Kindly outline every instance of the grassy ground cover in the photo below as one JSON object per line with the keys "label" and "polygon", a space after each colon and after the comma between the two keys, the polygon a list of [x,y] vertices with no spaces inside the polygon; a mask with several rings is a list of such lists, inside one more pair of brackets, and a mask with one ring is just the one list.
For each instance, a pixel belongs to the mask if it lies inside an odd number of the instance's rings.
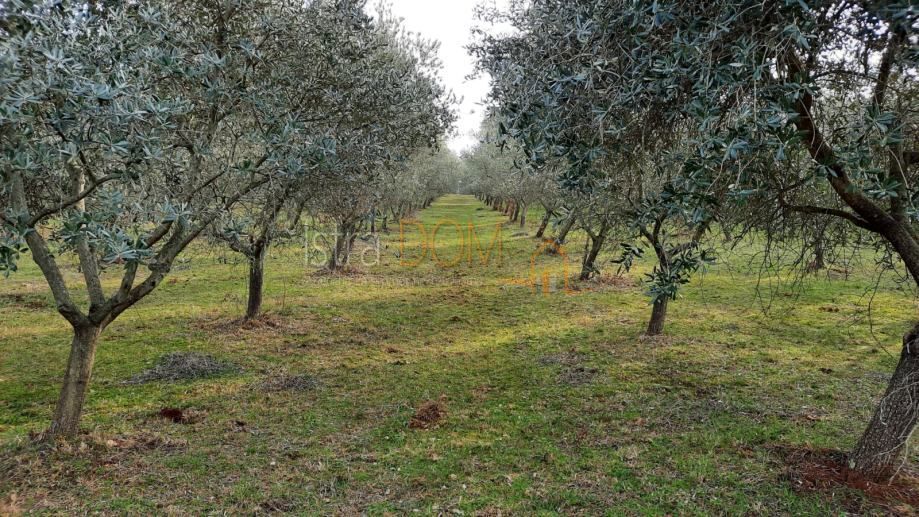
{"label": "grassy ground cover", "polygon": [[[897,361],[900,337],[919,311],[915,293],[886,280],[874,295],[876,279],[867,261],[844,279],[825,274],[798,287],[742,267],[757,256],[755,245],[722,255],[722,261],[686,288],[682,299],[672,304],[665,338],[641,338],[651,308],[637,281],[647,264],[625,277],[580,283],[564,279],[577,273],[582,240],[573,238],[568,255],[540,255],[532,237],[539,214],[530,214],[531,227],[523,231],[469,196],[448,196],[383,236],[378,262],[373,247],[360,250],[352,273],[334,277],[318,272],[299,245],[273,249],[268,265],[266,318],[245,324],[235,321],[244,311],[245,268],[210,248],[198,247],[162,287],[106,330],[100,346],[81,442],[49,449],[32,444],[28,437],[48,424],[68,351],[69,333],[34,265],[0,282],[0,495],[7,508],[65,513],[82,512],[126,513],[287,512],[310,514],[608,514],[817,513],[907,511],[843,489],[817,494],[799,490],[785,463],[789,448],[850,448]],[[233,366],[213,376],[184,381],[129,382],[168,353],[202,352]],[[178,422],[160,415],[164,407],[182,412]]]}

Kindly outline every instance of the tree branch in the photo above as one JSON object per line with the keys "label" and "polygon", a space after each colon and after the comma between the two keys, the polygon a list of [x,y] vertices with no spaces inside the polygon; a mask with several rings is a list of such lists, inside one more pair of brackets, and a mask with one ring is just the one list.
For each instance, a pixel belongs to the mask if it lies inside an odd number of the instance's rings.
{"label": "tree branch", "polygon": [[861,218],[856,214],[843,210],[807,205],[790,205],[782,204],[783,207],[796,212],[809,214],[826,215],[845,219],[859,227],[873,232],[877,231],[869,222]]}
{"label": "tree branch", "polygon": [[[856,212],[860,220],[869,223],[867,229],[876,232],[880,232],[889,226],[898,224],[894,218],[870,199],[864,195],[856,185],[852,184],[844,167],[840,164],[834,151],[817,127],[811,115],[814,101],[813,95],[806,90],[796,105],[797,118],[795,122],[796,128],[807,136],[805,142],[809,153],[814,161],[831,169],[828,180],[840,199]],[[792,50],[785,54],[785,60],[790,75],[796,80],[805,81],[807,73],[799,58]]]}
{"label": "tree branch", "polygon": [[32,227],[38,225],[41,221],[50,216],[74,205],[85,199],[103,185],[109,182],[120,178],[121,174],[113,174],[102,178],[92,184],[88,188],[52,207],[45,208],[30,219],[25,226]]}

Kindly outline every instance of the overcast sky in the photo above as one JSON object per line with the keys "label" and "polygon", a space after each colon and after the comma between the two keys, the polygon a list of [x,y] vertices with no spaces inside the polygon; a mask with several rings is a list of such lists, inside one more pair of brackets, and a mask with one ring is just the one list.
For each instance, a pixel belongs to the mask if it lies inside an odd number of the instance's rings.
{"label": "overcast sky", "polygon": [[[470,30],[477,23],[474,17],[474,8],[483,0],[391,0],[393,14],[404,19],[405,26],[412,32],[419,33],[427,38],[441,41],[440,57],[444,64],[442,75],[447,87],[451,89],[462,102],[455,108],[458,116],[457,132],[449,141],[450,148],[458,153],[473,146],[477,142],[472,133],[478,128],[484,115],[482,103],[488,92],[488,78],[480,78],[468,81],[466,77],[474,72],[474,61],[464,48],[471,40]],[[505,0],[497,0],[500,6]]]}

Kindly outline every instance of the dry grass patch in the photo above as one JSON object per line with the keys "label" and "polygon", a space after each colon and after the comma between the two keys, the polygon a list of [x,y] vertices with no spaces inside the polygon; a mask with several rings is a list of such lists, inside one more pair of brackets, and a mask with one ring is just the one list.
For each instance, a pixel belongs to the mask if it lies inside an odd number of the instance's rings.
{"label": "dry grass patch", "polygon": [[241,370],[239,366],[232,363],[220,360],[211,355],[194,352],[177,352],[161,356],[153,367],[130,378],[125,384],[134,385],[162,381],[173,382],[206,378],[229,373],[237,373]]}

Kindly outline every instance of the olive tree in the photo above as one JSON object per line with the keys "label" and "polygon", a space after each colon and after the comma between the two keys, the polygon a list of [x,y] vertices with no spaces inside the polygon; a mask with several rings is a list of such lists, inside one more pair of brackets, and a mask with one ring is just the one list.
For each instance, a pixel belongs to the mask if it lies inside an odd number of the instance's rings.
{"label": "olive tree", "polygon": [[[25,28],[0,40],[0,263],[5,272],[14,271],[21,254],[28,251],[46,279],[59,312],[73,328],[70,356],[50,430],[51,437],[76,435],[90,380],[99,336],[108,325],[160,285],[181,253],[221,214],[233,208],[244,195],[269,182],[286,161],[285,149],[298,139],[299,123],[289,117],[285,100],[271,95],[277,81],[292,81],[305,70],[279,68],[270,61],[289,42],[280,29],[302,9],[298,3],[273,0],[242,3],[196,0],[187,2],[115,3],[88,11],[82,3],[60,2],[51,7],[31,7],[12,0],[7,16],[24,22],[5,24]],[[62,269],[73,260],[77,262],[89,303],[82,308],[73,293],[77,283]],[[253,123],[253,112],[270,117]],[[121,277],[109,283],[110,273]]]}
{"label": "olive tree", "polygon": [[[462,172],[462,164],[457,156],[440,142],[436,148],[421,148],[400,166],[393,167],[388,170],[381,186],[381,196],[379,204],[370,216],[374,217],[379,213],[382,217],[382,229],[387,230],[390,214],[395,222],[409,215],[414,209],[427,207],[438,197],[446,193],[459,191],[458,181]],[[372,218],[372,231],[375,231],[375,222]]]}
{"label": "olive tree", "polygon": [[[526,68],[552,85],[543,97],[517,110],[525,136],[579,163],[591,162],[603,142],[615,141],[637,128],[680,127],[695,151],[686,155],[680,170],[681,190],[725,193],[719,204],[758,202],[759,206],[783,213],[835,218],[874,237],[894,255],[919,284],[919,235],[917,220],[919,142],[916,117],[919,59],[916,6],[908,0],[877,2],[818,0],[777,2],[693,0],[632,0],[578,1],[538,0],[512,8],[511,19],[524,29],[526,41],[537,54],[552,46],[556,59]],[[919,323],[904,338],[899,363],[867,429],[850,455],[850,467],[875,480],[890,474],[900,460],[919,417]],[[570,97],[583,93],[591,95],[593,117],[578,129],[583,138],[578,146],[559,139],[556,123]],[[807,159],[791,160],[799,152]],[[741,214],[760,218],[751,210]]]}
{"label": "olive tree", "polygon": [[[699,244],[717,211],[710,198],[718,192],[696,187],[682,196],[673,189],[683,167],[680,158],[691,151],[686,144],[687,129],[677,124],[664,124],[654,118],[655,110],[641,106],[605,106],[606,91],[576,66],[592,66],[592,54],[581,47],[582,34],[571,30],[569,13],[556,12],[557,3],[516,4],[509,13],[485,11],[486,19],[506,21],[520,29],[512,33],[493,36],[483,32],[473,48],[481,68],[493,77],[491,98],[503,118],[498,128],[506,140],[521,148],[532,168],[558,163],[559,185],[566,193],[550,251],[564,247],[570,232],[581,227],[589,237],[582,262],[582,278],[589,278],[595,271],[595,261],[613,227],[632,230],[618,262],[627,269],[650,248],[657,263],[645,280],[652,302],[652,312],[647,332],[651,335],[662,333],[669,301],[677,298],[681,286],[712,258]],[[610,120],[632,121],[614,132],[605,130]],[[608,111],[598,111],[602,104]]]}
{"label": "olive tree", "polygon": [[439,140],[452,127],[455,116],[451,109],[453,98],[439,80],[438,44],[407,34],[396,19],[382,9],[373,19],[366,18],[360,22],[376,28],[367,32],[360,58],[349,64],[354,77],[361,79],[351,84],[357,88],[347,96],[349,110],[330,130],[329,134],[335,143],[335,155],[324,164],[323,171],[331,180],[323,182],[310,204],[317,220],[326,220],[332,227],[332,236],[328,238],[330,253],[328,268],[336,271],[347,265],[352,245],[362,224],[371,218],[382,197],[381,183],[387,170],[400,166],[420,148],[437,146]]}
{"label": "olive tree", "polygon": [[493,115],[485,120],[478,132],[479,143],[463,155],[465,170],[475,179],[466,189],[474,192],[483,202],[496,210],[502,210],[508,217],[510,222],[517,222],[522,230],[526,227],[528,208],[535,203],[540,203],[544,209],[545,213],[535,237],[541,238],[551,220],[556,214],[560,197],[555,180],[555,169],[545,164],[536,164],[528,161],[521,146],[515,142],[502,139],[499,133],[502,123]]}
{"label": "olive tree", "polygon": [[[316,1],[303,8],[304,14],[289,21],[299,25],[297,40],[290,42],[276,61],[292,68],[311,71],[295,82],[278,84],[277,97],[297,99],[289,105],[288,117],[301,123],[301,141],[286,150],[288,175],[280,176],[251,194],[212,234],[245,257],[249,268],[247,319],[259,317],[262,305],[266,254],[273,241],[281,237],[292,237],[303,210],[311,206],[323,206],[321,216],[339,215],[335,230],[344,236],[335,242],[331,254],[336,265],[346,259],[358,223],[362,222],[370,209],[365,201],[372,200],[376,182],[372,178],[387,154],[398,151],[396,147],[431,132],[435,135],[446,130],[440,120],[432,122],[423,117],[444,117],[447,95],[431,74],[437,71],[433,45],[408,39],[400,31],[398,24],[385,17],[377,20],[366,14],[364,2]],[[394,116],[398,107],[409,108],[411,115]],[[261,123],[265,117],[259,116],[255,121]]]}

